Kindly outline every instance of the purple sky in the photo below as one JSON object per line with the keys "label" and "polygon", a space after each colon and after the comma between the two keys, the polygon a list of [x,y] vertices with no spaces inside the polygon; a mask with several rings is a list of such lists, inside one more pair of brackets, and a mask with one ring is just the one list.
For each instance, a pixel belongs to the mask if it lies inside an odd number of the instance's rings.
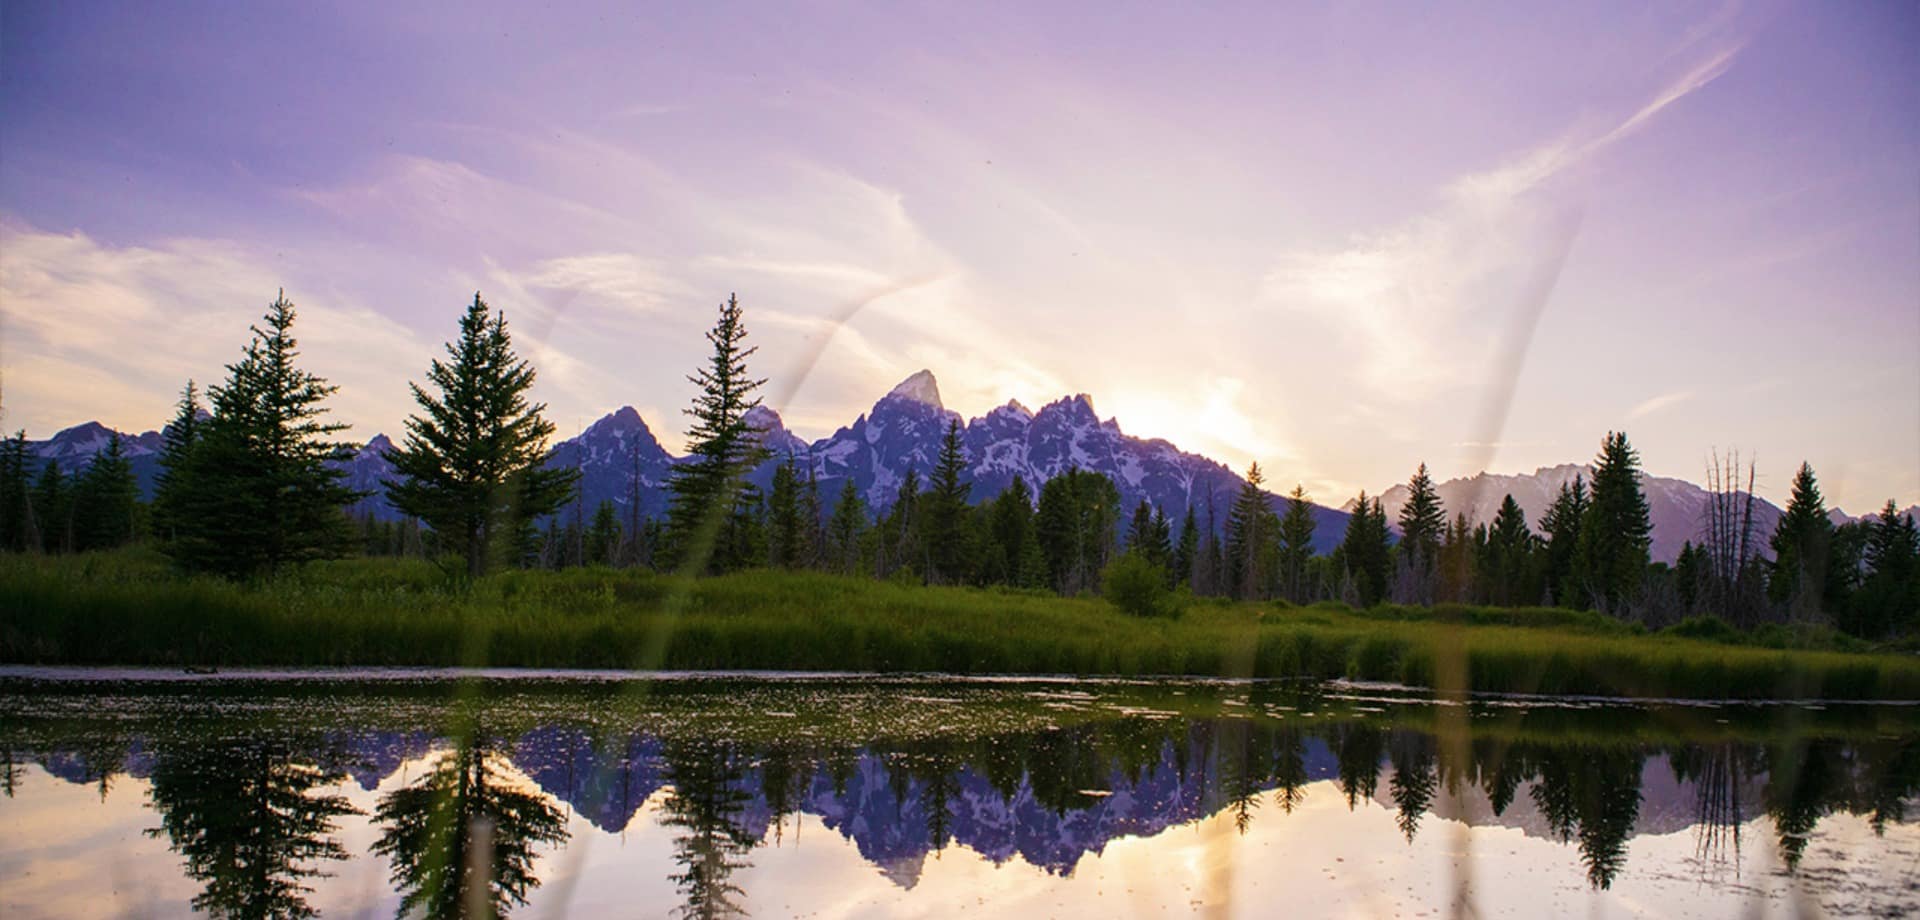
{"label": "purple sky", "polygon": [[1920,6],[1908,3],[1326,5],[1022,4],[702,4],[555,10],[524,3],[368,4],[323,11],[273,4],[8,3],[0,8],[0,424],[39,436],[92,417],[127,430],[157,427],[184,378],[215,381],[279,286],[301,307],[308,364],[343,387],[334,407],[359,438],[399,428],[407,392],[475,289],[506,310],[564,435],[632,403],[674,449],[715,304],[739,291],[773,403],[803,437],[830,433],[915,369],[932,369],[949,406],[971,416],[1012,398],[1032,406],[1081,391],[1126,428],[1240,465],[1257,458],[1283,490],[1297,480],[1330,505],[1403,480],[1422,459],[1444,477],[1589,459],[1607,429],[1627,429],[1651,472],[1699,479],[1709,450],[1737,448],[1759,460],[1762,494],[1779,498],[1802,458],[1819,470],[1830,500],[1854,512],[1920,500]]}

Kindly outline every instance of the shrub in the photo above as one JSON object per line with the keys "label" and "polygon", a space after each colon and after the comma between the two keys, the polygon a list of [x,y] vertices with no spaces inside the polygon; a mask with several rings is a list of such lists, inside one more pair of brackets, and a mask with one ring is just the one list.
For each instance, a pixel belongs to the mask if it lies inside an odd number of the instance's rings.
{"label": "shrub", "polygon": [[1140,554],[1129,551],[1108,565],[1102,576],[1103,594],[1108,601],[1123,612],[1136,616],[1177,616],[1179,612],[1167,585],[1168,577],[1164,569]]}
{"label": "shrub", "polygon": [[1712,615],[1696,615],[1683,620],[1660,631],[1662,635],[1727,643],[1736,643],[1742,641],[1745,637],[1741,632],[1724,620]]}

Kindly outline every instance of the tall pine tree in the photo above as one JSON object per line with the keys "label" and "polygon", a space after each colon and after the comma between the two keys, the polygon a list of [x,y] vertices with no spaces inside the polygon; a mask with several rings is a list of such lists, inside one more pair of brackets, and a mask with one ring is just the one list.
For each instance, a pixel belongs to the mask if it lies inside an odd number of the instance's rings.
{"label": "tall pine tree", "polygon": [[800,499],[801,485],[793,459],[790,454],[774,471],[768,497],[767,524],[768,565],[777,568],[796,568],[801,566],[806,537]]}
{"label": "tall pine tree", "polygon": [[138,500],[137,484],[130,464],[124,453],[118,433],[111,436],[106,447],[97,452],[88,468],[77,478],[74,489],[73,531],[76,549],[83,551],[109,549],[127,544],[134,538],[135,510]]}
{"label": "tall pine tree", "polygon": [[1541,519],[1540,525],[1546,541],[1544,571],[1545,591],[1552,593],[1552,602],[1562,606],[1575,606],[1579,604],[1578,591],[1573,584],[1574,562],[1590,499],[1583,476],[1577,474],[1571,482],[1563,484],[1555,499]]}
{"label": "tall pine tree", "polygon": [[1264,477],[1256,461],[1251,465],[1230,512],[1226,548],[1232,595],[1242,598],[1265,598],[1270,595],[1278,554],[1279,521],[1263,488]]}
{"label": "tall pine tree", "polygon": [[1403,557],[1416,573],[1426,573],[1434,566],[1437,552],[1446,531],[1447,523],[1443,507],[1425,463],[1421,463],[1409,483],[1409,496],[1400,511],[1398,521],[1401,531],[1400,546]]}
{"label": "tall pine tree", "polygon": [[422,411],[407,418],[404,444],[385,453],[396,475],[385,483],[388,502],[403,514],[419,518],[432,528],[441,547],[464,558],[469,577],[479,577],[496,561],[518,559],[529,540],[534,519],[553,514],[572,499],[579,476],[578,469],[545,467],[553,424],[544,417],[545,403],[529,403],[527,393],[536,379],[533,366],[514,352],[503,312],[491,312],[478,292],[460,320],[458,338],[446,345],[448,360],[433,359],[426,375],[434,393],[410,382],[410,391]]}
{"label": "tall pine tree", "polygon": [[282,293],[268,309],[239,362],[229,365],[227,382],[209,390],[214,410],[192,451],[186,481],[191,484],[173,525],[176,537],[169,550],[183,567],[241,577],[271,571],[286,564],[341,555],[351,546],[352,535],[343,507],[361,495],[340,483],[343,472],[334,462],[350,457],[353,445],[332,439],[346,425],[324,421],[324,402],[338,388],[296,365],[299,352],[292,330],[296,308]]}
{"label": "tall pine tree", "polygon": [[827,527],[828,566],[832,571],[850,575],[861,569],[861,542],[868,525],[867,512],[854,480],[847,478]]}
{"label": "tall pine tree", "polygon": [[1357,602],[1364,607],[1380,603],[1386,593],[1391,561],[1391,538],[1388,532],[1384,509],[1379,499],[1370,499],[1363,490],[1358,497],[1342,543],[1335,553],[1335,567],[1351,584]]}
{"label": "tall pine tree", "polygon": [[1834,530],[1810,464],[1802,463],[1794,478],[1789,502],[1769,542],[1774,555],[1768,586],[1769,597],[1776,604],[1786,605],[1798,615],[1817,613],[1826,599],[1830,547]]}
{"label": "tall pine tree", "polygon": [[958,419],[950,419],[923,506],[924,536],[929,570],[925,573],[929,581],[935,583],[959,583],[967,577],[966,516],[971,485],[963,479],[966,469],[966,458],[962,445]]}
{"label": "tall pine tree", "polygon": [[29,453],[24,430],[0,442],[0,549],[13,552],[25,552],[31,545],[37,549],[37,536],[34,532],[29,497]]}
{"label": "tall pine tree", "polygon": [[1309,568],[1314,555],[1312,543],[1316,523],[1312,513],[1312,506],[1302,484],[1297,484],[1289,498],[1287,511],[1280,523],[1280,576],[1283,593],[1290,602],[1303,603],[1309,600]]}
{"label": "tall pine tree", "polygon": [[754,394],[766,381],[749,376],[745,363],[758,349],[744,345],[747,333],[738,299],[732,295],[720,308],[715,325],[705,335],[713,350],[707,365],[688,378],[700,389],[691,408],[684,411],[695,420],[687,432],[691,456],[672,471],[667,548],[673,566],[693,571],[713,570],[714,548],[724,526],[741,519],[734,509],[745,473],[763,459],[763,451],[744,415],[762,403]]}
{"label": "tall pine tree", "polygon": [[1568,600],[1588,602],[1606,612],[1620,614],[1645,576],[1648,564],[1651,530],[1650,509],[1641,486],[1637,455],[1623,432],[1608,432],[1595,463],[1591,503],[1582,522],[1574,560],[1574,577],[1579,595]]}
{"label": "tall pine tree", "polygon": [[154,496],[152,517],[154,533],[163,544],[175,539],[179,510],[190,490],[187,478],[191,475],[189,464],[200,434],[201,417],[205,412],[195,382],[189,379],[184,389],[174,418],[164,429]]}

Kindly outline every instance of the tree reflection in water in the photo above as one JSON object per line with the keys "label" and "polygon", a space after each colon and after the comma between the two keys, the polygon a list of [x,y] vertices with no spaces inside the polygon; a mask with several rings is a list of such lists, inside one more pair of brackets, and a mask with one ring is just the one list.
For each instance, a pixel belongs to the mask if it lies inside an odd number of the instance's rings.
{"label": "tree reflection in water", "polygon": [[[437,917],[498,915],[524,903],[538,884],[536,850],[568,840],[558,799],[605,832],[622,832],[651,800],[669,839],[678,914],[701,918],[744,914],[751,905],[741,875],[759,846],[779,843],[789,817],[803,812],[847,840],[889,879],[911,885],[926,858],[962,844],[999,866],[1014,860],[1060,877],[1119,837],[1145,838],[1217,816],[1245,835],[1294,813],[1317,781],[1356,810],[1383,808],[1407,844],[1433,832],[1429,816],[1518,827],[1567,845],[1570,865],[1595,890],[1615,885],[1634,834],[1692,828],[1700,865],[1738,863],[1743,826],[1770,818],[1769,846],[1788,870],[1798,869],[1821,822],[1836,811],[1862,816],[1877,833],[1906,818],[1920,786],[1920,734],[1905,711],[1779,718],[1757,710],[1732,727],[1710,716],[1698,741],[1633,709],[1490,711],[1464,747],[1436,744],[1431,707],[1341,709],[1329,700],[1239,688],[1230,707],[1194,696],[1012,725],[975,722],[875,739],[858,722],[833,734],[793,718],[708,724],[699,700],[643,729],[594,722],[577,696],[545,710],[501,703],[488,718],[511,729],[466,733],[429,758],[427,772],[379,798],[372,820],[404,913]],[[345,725],[326,708],[272,700],[235,710],[261,712],[298,729],[262,733],[221,713],[183,724],[166,709],[88,721],[79,701],[50,706],[62,715],[35,723],[0,711],[0,750],[66,781],[107,790],[120,775],[149,776],[160,828],[202,889],[193,906],[220,917],[309,915],[309,881],[346,855],[332,834],[354,807],[329,789],[347,764],[368,790],[421,750],[435,721],[448,720],[445,710],[396,707]]]}
{"label": "tree reflection in water", "polygon": [[533,872],[537,844],[561,844],[569,838],[563,814],[536,790],[521,788],[506,775],[509,764],[505,755],[471,734],[456,741],[452,749],[436,754],[429,770],[417,780],[382,797],[374,820],[384,828],[373,852],[390,857],[393,883],[402,896],[402,914],[439,918],[504,916],[511,907],[525,904],[527,892],[541,883]]}
{"label": "tree reflection in water", "polygon": [[324,876],[324,863],[346,859],[347,853],[332,835],[340,818],[361,813],[343,796],[318,791],[341,777],[311,764],[311,745],[227,736],[160,750],[150,773],[151,802],[161,819],[161,827],[147,830],[149,836],[165,834],[173,850],[184,857],[187,876],[205,885],[192,902],[193,908],[215,917],[307,917],[315,914],[305,897],[313,891],[304,880]]}
{"label": "tree reflection in water", "polygon": [[666,745],[665,758],[671,791],[665,800],[662,823],[674,829],[673,858],[679,870],[670,877],[685,898],[677,912],[692,919],[745,916],[744,891],[730,879],[735,872],[748,865],[745,855],[759,842],[759,836],[744,828],[742,819],[751,795],[745,787],[746,772],[733,743],[703,740]]}

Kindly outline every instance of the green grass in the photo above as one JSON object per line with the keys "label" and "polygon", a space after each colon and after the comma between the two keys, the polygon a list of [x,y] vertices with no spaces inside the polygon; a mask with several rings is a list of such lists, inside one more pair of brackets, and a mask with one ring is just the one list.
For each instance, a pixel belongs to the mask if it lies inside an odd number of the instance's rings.
{"label": "green grass", "polygon": [[259,666],[481,665],[510,667],[833,670],[974,673],[1348,678],[1458,687],[1446,674],[1464,675],[1473,691],[1718,698],[1920,699],[1920,658],[1906,655],[1760,647],[1709,629],[1707,637],[1648,633],[1590,613],[1550,609],[1292,607],[1198,601],[1177,618],[1129,618],[1098,598],[1061,598],[1034,592],[919,587],[813,573],[751,572],[697,581],[636,571],[507,572],[459,586],[428,562],[366,559],[313,564],[264,582],[241,584],[175,575],[149,550],[73,556],[0,558],[0,661],[15,663]]}

